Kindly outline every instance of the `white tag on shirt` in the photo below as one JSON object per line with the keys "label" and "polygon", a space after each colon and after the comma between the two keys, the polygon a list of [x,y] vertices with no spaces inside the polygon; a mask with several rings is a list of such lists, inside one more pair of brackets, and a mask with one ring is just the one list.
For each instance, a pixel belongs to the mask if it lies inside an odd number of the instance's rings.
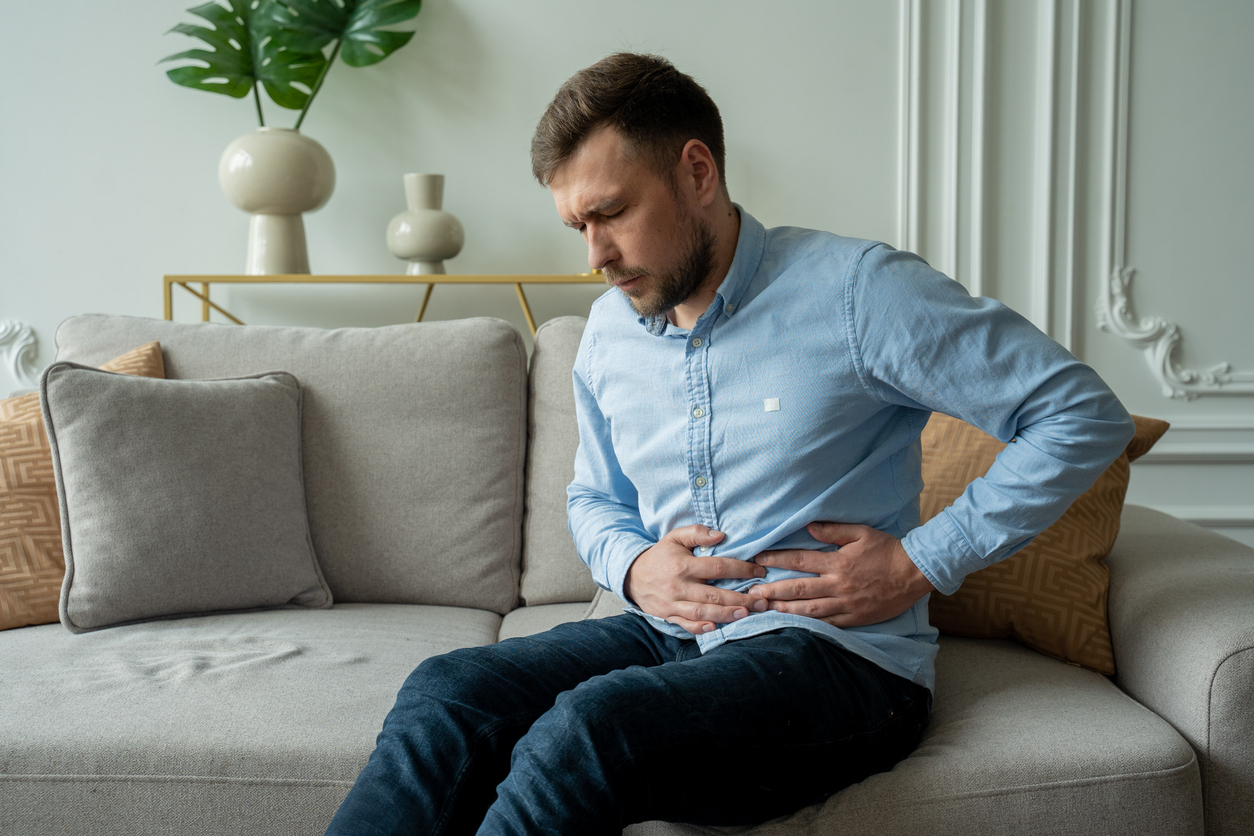
{"label": "white tag on shirt", "polygon": [[769,412],[776,411],[780,411],[780,402],[779,398],[768,398],[764,400],[764,411]]}

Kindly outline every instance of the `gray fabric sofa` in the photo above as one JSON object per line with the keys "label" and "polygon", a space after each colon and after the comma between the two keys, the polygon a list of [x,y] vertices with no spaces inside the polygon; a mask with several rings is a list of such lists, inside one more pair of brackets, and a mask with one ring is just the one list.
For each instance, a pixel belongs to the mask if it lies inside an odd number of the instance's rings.
{"label": "gray fabric sofa", "polygon": [[[577,441],[569,373],[584,321],[567,317],[541,327],[529,367],[521,338],[506,324],[489,319],[337,331],[204,325],[92,314],[67,320],[58,333],[57,358],[95,365],[152,339],[162,342],[169,378],[212,378],[284,369],[297,377],[304,391],[303,450],[309,523],[316,552],[336,602],[331,609],[284,609],[149,622],[76,635],[56,624],[0,632],[0,834],[321,834],[368,756],[384,715],[407,674],[428,655],[538,631],[560,622],[614,613],[622,605],[598,591],[575,555],[565,526],[564,493]],[[934,718],[919,749],[904,762],[793,816],[747,830],[755,834],[1241,834],[1254,824],[1254,549],[1145,508],[1127,507],[1111,566],[1110,610],[1117,670],[1114,679],[1054,661],[1014,643],[942,637]],[[654,822],[628,827],[632,836],[716,832]]]}

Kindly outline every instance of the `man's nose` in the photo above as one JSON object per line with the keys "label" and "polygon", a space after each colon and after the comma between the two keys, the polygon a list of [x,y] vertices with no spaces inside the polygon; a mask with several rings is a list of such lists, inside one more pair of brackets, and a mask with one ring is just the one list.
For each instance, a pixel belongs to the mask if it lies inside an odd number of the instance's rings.
{"label": "man's nose", "polygon": [[605,230],[591,225],[585,226],[588,249],[588,261],[591,268],[595,270],[603,269],[606,265],[616,260],[619,255],[612,238]]}

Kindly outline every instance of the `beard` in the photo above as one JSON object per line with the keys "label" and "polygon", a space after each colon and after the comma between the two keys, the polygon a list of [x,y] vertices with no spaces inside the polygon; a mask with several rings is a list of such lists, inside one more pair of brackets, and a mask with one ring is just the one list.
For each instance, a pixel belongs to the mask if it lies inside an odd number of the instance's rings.
{"label": "beard", "polygon": [[602,270],[608,282],[616,284],[620,281],[638,277],[640,281],[630,290],[620,288],[638,314],[646,318],[657,317],[671,310],[695,294],[713,272],[715,257],[715,239],[709,224],[699,218],[690,217],[689,235],[685,250],[675,265],[667,271],[655,272],[644,268],[607,266]]}

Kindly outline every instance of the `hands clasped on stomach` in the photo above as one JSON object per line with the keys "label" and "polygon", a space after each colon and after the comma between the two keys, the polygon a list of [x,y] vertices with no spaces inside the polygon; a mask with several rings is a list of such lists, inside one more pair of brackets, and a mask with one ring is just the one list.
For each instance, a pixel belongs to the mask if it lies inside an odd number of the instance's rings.
{"label": "hands clasped on stomach", "polygon": [[[761,552],[751,561],[693,554],[695,548],[719,544],[725,535],[698,524],[673,530],[632,562],[623,589],[641,610],[675,624],[694,634],[710,632],[719,624],[740,620],[753,612],[778,611],[821,619],[838,627],[855,627],[878,623],[898,616],[935,588],[917,568],[897,538],[867,526],[817,521],[806,527],[812,538],[841,547],[837,552],[794,549]],[[759,583],[744,593],[709,584],[720,579],[763,579],[771,567],[807,574],[769,583]]]}

